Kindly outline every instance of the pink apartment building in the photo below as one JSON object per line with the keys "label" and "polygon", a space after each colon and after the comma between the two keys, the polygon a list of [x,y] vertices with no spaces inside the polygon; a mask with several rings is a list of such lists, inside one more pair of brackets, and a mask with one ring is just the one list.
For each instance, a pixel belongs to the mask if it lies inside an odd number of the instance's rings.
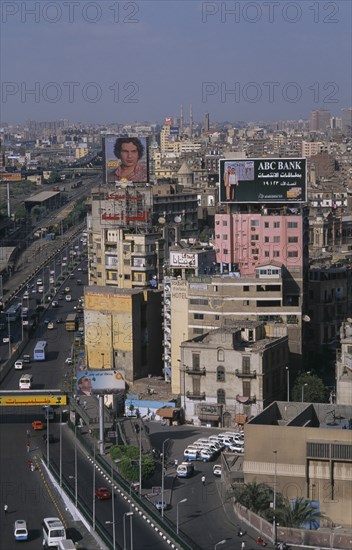
{"label": "pink apartment building", "polygon": [[303,216],[299,215],[272,215],[257,213],[234,213],[230,214],[218,214],[215,218],[215,245],[217,262],[222,266],[228,264],[228,271],[240,271],[241,277],[254,276],[256,267],[274,262],[285,266],[288,271],[301,272],[304,265],[303,240]]}

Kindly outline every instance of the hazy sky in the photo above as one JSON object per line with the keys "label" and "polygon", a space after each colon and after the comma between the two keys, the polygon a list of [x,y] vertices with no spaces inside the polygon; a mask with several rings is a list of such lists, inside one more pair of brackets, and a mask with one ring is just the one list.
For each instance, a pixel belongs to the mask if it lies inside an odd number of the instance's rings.
{"label": "hazy sky", "polygon": [[210,112],[210,120],[225,121],[271,119],[308,118],[311,110],[324,107],[337,116],[342,108],[351,105],[351,34],[351,2],[347,0],[323,1],[240,1],[204,2],[189,0],[177,1],[53,1],[17,2],[4,0],[1,4],[1,121],[20,122],[28,119],[45,120],[67,118],[72,121],[99,122],[161,121],[165,115],[178,116],[180,104],[184,105],[184,120],[188,120],[189,104],[193,103],[193,120],[202,120],[205,112]]}

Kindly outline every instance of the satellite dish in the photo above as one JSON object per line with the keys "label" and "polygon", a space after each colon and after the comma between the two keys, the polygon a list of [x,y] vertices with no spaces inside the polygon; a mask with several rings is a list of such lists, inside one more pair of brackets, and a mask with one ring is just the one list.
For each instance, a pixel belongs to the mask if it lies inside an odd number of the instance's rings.
{"label": "satellite dish", "polygon": [[166,221],[164,217],[159,217],[158,219],[158,223],[161,224],[165,224]]}
{"label": "satellite dish", "polygon": [[311,320],[309,316],[308,315],[304,315],[303,317],[303,321],[308,322],[312,321]]}
{"label": "satellite dish", "polygon": [[174,221],[176,223],[181,223],[182,219],[180,216],[175,216]]}

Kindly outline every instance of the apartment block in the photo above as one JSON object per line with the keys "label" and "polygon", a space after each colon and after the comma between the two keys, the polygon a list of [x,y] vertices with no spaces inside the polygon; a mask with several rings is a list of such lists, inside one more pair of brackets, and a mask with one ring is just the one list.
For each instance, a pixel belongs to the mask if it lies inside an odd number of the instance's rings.
{"label": "apartment block", "polygon": [[204,424],[219,427],[232,427],[237,423],[238,415],[248,418],[255,416],[267,405],[279,396],[283,399],[286,393],[286,368],[288,360],[288,336],[268,337],[263,323],[243,320],[234,322],[230,326],[216,329],[193,338],[181,344],[181,358],[180,362],[183,386],[182,391],[183,408],[186,419],[198,424]]}
{"label": "apartment block", "polygon": [[352,319],[350,318],[342,324],[340,330],[340,348],[337,352],[336,363],[336,403],[340,405],[352,405]]}

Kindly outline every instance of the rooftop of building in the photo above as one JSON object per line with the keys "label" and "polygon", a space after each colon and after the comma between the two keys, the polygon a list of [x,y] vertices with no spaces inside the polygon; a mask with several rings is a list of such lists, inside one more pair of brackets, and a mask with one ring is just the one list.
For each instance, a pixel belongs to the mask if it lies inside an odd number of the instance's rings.
{"label": "rooftop of building", "polygon": [[352,430],[352,405],[342,405],[327,403],[276,402],[271,404],[261,413],[248,422],[249,425],[265,425],[309,428],[332,429],[336,430],[347,429]]}
{"label": "rooftop of building", "polygon": [[25,199],[25,202],[33,202],[44,201],[50,198],[52,198],[59,195],[60,193],[61,192],[47,191],[43,191],[33,196]]}

